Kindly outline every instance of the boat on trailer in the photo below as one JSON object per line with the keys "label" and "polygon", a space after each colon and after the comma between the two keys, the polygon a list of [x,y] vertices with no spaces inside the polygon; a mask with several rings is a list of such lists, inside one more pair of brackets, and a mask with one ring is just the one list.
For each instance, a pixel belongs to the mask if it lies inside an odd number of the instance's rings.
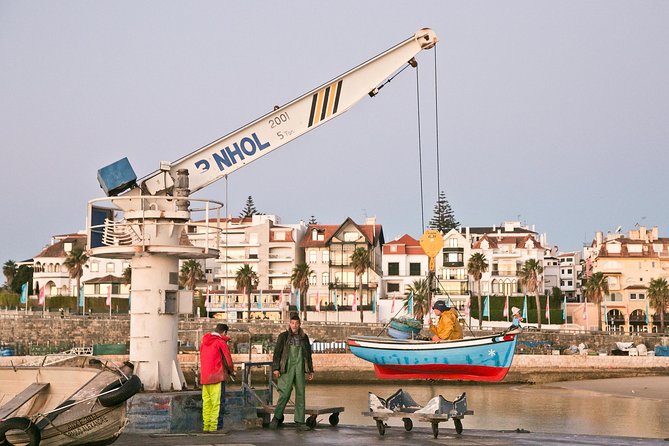
{"label": "boat on trailer", "polygon": [[516,329],[487,336],[465,338],[460,340],[434,342],[426,340],[408,339],[399,339],[377,336],[350,336],[347,341],[350,351],[356,356],[373,364],[377,378],[398,380],[411,379],[455,380],[470,381],[495,382],[503,380],[511,366],[520,329]]}
{"label": "boat on trailer", "polygon": [[132,374],[132,364],[126,363],[120,366],[91,357],[75,356],[67,358],[41,358],[33,364],[10,365],[0,366],[0,445],[105,445],[113,443],[120,435],[127,422],[126,401],[141,389],[141,382],[138,377]]}

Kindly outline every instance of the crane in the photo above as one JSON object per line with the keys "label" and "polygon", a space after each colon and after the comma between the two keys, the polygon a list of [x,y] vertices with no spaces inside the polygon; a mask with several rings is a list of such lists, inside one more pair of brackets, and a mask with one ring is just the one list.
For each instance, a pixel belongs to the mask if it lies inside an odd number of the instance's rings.
{"label": "crane", "polygon": [[[189,229],[194,227],[194,201],[190,195],[345,112],[366,96],[374,97],[395,74],[408,65],[416,67],[415,56],[420,52],[434,47],[439,39],[431,29],[423,28],[402,42],[282,106],[278,106],[263,116],[173,162],[162,162],[157,170],[138,180],[126,157],[98,170],[98,181],[108,198],[93,200],[89,203],[87,230],[89,251],[91,256],[129,259],[132,267],[132,299],[130,335],[130,358],[146,390],[182,389],[186,384],[177,360],[177,344],[178,314],[192,312],[192,295],[178,291],[178,259],[210,258],[218,256],[219,227],[213,224],[221,220],[210,217],[209,211],[222,208],[222,203],[204,200],[198,209],[204,210],[205,241],[196,246],[188,241]],[[100,207],[98,202],[111,201],[112,207]]]}

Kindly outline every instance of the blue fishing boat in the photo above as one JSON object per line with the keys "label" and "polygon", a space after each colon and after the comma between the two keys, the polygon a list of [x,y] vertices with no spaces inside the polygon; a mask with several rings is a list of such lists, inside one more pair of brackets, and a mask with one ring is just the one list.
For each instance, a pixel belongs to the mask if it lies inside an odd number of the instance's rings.
{"label": "blue fishing boat", "polygon": [[373,364],[376,376],[381,379],[429,379],[497,382],[504,379],[512,363],[519,330],[513,330],[488,336],[466,338],[459,340],[435,342],[423,340],[401,339],[371,336],[350,336],[347,341],[351,352],[356,356]]}

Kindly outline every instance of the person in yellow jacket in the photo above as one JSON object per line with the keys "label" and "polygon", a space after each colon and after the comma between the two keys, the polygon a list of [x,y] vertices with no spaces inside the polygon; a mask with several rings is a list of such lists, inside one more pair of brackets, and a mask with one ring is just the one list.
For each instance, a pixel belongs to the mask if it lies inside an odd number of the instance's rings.
{"label": "person in yellow jacket", "polygon": [[433,323],[431,317],[429,320],[430,330],[433,334],[432,341],[437,342],[444,340],[455,340],[463,338],[463,332],[459,322],[457,312],[452,308],[448,307],[444,301],[440,300],[434,303],[433,310],[438,319],[436,326]]}

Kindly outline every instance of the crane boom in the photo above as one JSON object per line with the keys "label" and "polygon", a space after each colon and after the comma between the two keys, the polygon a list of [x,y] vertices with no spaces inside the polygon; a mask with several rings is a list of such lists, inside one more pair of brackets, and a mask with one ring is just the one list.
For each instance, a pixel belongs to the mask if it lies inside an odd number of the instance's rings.
{"label": "crane boom", "polygon": [[438,41],[432,29],[424,28],[415,33],[412,37],[311,91],[221,138],[142,178],[139,183],[144,193],[156,196],[166,194],[173,187],[178,169],[187,169],[189,174],[189,188],[191,193],[199,190],[328,121],[349,109],[366,95],[374,95],[380,85],[422,50],[432,48]]}

